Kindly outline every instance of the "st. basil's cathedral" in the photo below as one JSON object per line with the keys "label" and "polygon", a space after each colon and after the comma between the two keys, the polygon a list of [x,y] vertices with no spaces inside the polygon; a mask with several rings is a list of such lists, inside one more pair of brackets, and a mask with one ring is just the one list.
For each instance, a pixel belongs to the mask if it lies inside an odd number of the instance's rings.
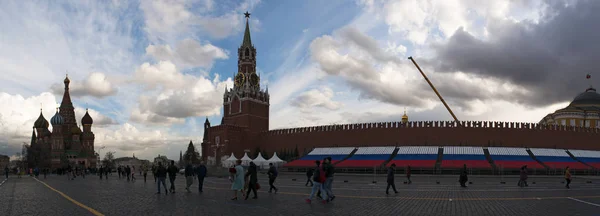
{"label": "st. basil's cathedral", "polygon": [[[39,117],[34,123],[31,141],[28,151],[28,164],[31,169],[35,167],[55,169],[64,167],[70,164],[85,168],[95,167],[97,158],[94,149],[94,142],[95,136],[91,129],[93,120],[87,111],[81,120],[82,127],[80,128],[77,123],[73,106],[69,92],[69,87],[70,81],[67,76],[64,80],[65,89],[61,104],[52,118],[49,123],[41,112]],[[52,131],[49,130],[49,124],[52,124]]]}

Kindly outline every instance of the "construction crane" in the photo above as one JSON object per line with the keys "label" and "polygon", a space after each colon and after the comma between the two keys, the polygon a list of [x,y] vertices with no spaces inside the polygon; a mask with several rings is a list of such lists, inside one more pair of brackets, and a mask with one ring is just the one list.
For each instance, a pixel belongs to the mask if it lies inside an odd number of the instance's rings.
{"label": "construction crane", "polygon": [[424,73],[419,66],[415,61],[412,56],[410,57],[408,57],[417,68],[422,75],[439,98],[443,104],[460,127],[462,127],[462,125],[460,121],[457,118],[445,101],[439,93],[431,82]]}

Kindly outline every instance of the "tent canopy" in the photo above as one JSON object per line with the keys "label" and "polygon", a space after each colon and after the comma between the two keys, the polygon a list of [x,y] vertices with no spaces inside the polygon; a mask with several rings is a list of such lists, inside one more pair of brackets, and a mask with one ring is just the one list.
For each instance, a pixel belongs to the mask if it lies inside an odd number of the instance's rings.
{"label": "tent canopy", "polygon": [[248,153],[245,153],[243,157],[240,159],[243,161],[248,161],[248,162],[253,160],[246,154]]}
{"label": "tent canopy", "polygon": [[226,161],[231,161],[235,162],[237,159],[232,151],[230,158],[229,156],[228,160],[227,158]]}
{"label": "tent canopy", "polygon": [[262,156],[260,152],[259,152],[258,156],[253,160],[252,161],[256,163],[257,162],[262,162],[260,163],[265,162],[268,161]]}
{"label": "tent canopy", "polygon": [[272,157],[268,160],[268,162],[275,163],[280,163],[285,161],[282,160],[278,157],[276,152],[275,152]]}

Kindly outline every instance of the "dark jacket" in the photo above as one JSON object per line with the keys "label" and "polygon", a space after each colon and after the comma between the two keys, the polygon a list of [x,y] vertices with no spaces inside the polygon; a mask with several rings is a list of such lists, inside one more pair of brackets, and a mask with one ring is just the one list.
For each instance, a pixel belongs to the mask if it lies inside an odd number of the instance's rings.
{"label": "dark jacket", "polygon": [[167,170],[167,171],[169,175],[169,177],[176,177],[176,175],[178,172],[178,168],[174,165],[170,165],[168,169]]}
{"label": "dark jacket", "polygon": [[387,173],[387,180],[388,182],[392,182],[394,181],[394,177],[395,169],[393,167],[389,167]]}
{"label": "dark jacket", "polygon": [[207,174],[207,170],[206,166],[202,165],[199,165],[196,169],[196,173],[198,176],[199,177],[205,177]]}
{"label": "dark jacket", "polygon": [[334,166],[332,164],[328,163],[324,165],[324,169],[326,173],[326,177],[328,178],[333,177],[335,170],[334,171]]}
{"label": "dark jacket", "polygon": [[156,176],[160,178],[160,177],[164,177],[163,178],[167,176],[167,169],[163,166],[158,166],[156,169]]}
{"label": "dark jacket", "polygon": [[320,166],[316,166],[315,170],[314,168],[313,181],[319,183],[323,183],[321,179],[320,178],[320,173],[325,171],[320,169],[322,168],[321,167],[325,166],[323,165],[322,164],[320,168]]}
{"label": "dark jacket", "polygon": [[520,172],[520,180],[527,180],[528,177],[527,176],[528,174],[526,170],[524,169],[523,168]]}
{"label": "dark jacket", "polygon": [[276,178],[278,174],[277,170],[275,166],[271,166],[268,171],[267,173],[271,179]]}
{"label": "dark jacket", "polygon": [[249,177],[249,182],[253,184],[257,183],[257,166],[254,164],[250,164],[248,171],[245,176],[248,177]]}
{"label": "dark jacket", "polygon": [[194,176],[194,170],[192,165],[191,164],[187,164],[189,165],[186,165],[185,170],[185,176]]}

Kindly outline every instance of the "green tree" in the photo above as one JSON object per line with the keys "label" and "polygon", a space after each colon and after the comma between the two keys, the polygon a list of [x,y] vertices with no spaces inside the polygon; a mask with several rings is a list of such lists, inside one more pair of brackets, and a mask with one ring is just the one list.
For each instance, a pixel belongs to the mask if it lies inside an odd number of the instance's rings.
{"label": "green tree", "polygon": [[197,150],[193,144],[191,140],[184,155],[183,154],[185,163],[199,164],[200,160],[201,160],[199,152]]}
{"label": "green tree", "polygon": [[110,169],[113,169],[114,167],[114,158],[115,160],[114,153],[116,152],[112,152],[110,151],[106,153],[104,158],[102,162],[104,166]]}
{"label": "green tree", "polygon": [[185,161],[183,159],[183,155],[181,150],[180,153],[180,157],[178,162],[178,166],[180,167],[184,167],[185,165]]}

